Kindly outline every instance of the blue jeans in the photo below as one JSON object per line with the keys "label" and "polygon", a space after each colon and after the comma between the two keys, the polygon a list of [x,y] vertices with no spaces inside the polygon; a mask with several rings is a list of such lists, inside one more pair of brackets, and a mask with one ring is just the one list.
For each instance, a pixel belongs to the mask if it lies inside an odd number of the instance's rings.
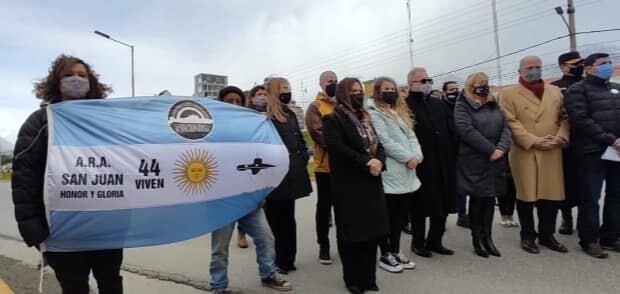
{"label": "blue jeans", "polygon": [[[258,265],[259,275],[261,279],[269,277],[276,272],[275,259],[274,239],[262,208],[256,210],[241,218],[237,221],[239,228],[245,232],[253,239],[256,249],[256,260]],[[230,242],[234,229],[235,222],[212,232],[212,250],[210,268],[211,281],[210,281],[212,289],[223,289],[228,287],[228,281],[227,273],[229,249]]]}
{"label": "blue jeans", "polygon": [[[607,161],[600,159],[601,154],[586,154],[583,159],[583,173],[587,187],[587,193],[582,196],[579,202],[578,213],[578,229],[581,246],[586,246],[587,244],[599,242],[605,244],[611,244],[617,241],[620,237],[620,162]],[[606,186],[605,193],[605,201],[603,211],[603,223],[601,227],[600,223],[600,213],[599,202],[603,185],[604,181]]]}

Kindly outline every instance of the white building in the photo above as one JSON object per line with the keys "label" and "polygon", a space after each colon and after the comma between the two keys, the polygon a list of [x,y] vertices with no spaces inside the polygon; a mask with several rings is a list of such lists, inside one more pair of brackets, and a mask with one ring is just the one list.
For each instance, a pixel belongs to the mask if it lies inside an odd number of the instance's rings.
{"label": "white building", "polygon": [[220,90],[227,86],[228,86],[228,76],[199,73],[194,78],[195,89],[194,92],[194,96],[205,97],[213,96],[217,96]]}

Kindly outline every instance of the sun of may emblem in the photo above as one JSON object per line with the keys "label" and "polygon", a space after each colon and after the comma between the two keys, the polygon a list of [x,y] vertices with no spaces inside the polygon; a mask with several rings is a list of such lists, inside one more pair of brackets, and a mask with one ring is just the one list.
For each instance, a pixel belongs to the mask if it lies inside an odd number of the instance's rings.
{"label": "sun of may emblem", "polygon": [[197,149],[195,150],[190,150],[180,155],[175,164],[173,172],[174,180],[178,187],[185,192],[189,194],[194,194],[203,193],[210,189],[217,179],[218,172],[217,170],[218,166],[215,157],[206,151]]}

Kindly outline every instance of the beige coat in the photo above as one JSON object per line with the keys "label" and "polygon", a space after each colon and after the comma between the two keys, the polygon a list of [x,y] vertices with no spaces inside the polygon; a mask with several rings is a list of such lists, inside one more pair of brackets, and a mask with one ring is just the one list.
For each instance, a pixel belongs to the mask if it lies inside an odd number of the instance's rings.
{"label": "beige coat", "polygon": [[533,148],[534,143],[540,138],[549,135],[561,136],[568,143],[569,135],[569,128],[566,114],[563,105],[563,97],[558,87],[546,84],[542,100],[537,98],[532,92],[520,84],[503,89],[500,98],[500,103],[513,134],[513,143],[509,158],[510,165],[517,192],[517,199],[527,202],[533,202],[540,199],[559,201],[564,200],[565,196],[564,191],[562,160],[562,148],[545,151]]}

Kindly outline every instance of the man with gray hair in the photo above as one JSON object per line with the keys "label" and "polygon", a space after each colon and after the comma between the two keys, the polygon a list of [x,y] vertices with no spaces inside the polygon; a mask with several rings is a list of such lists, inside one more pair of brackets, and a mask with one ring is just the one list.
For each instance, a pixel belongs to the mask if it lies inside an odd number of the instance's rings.
{"label": "man with gray hair", "polygon": [[326,145],[323,137],[322,120],[324,116],[333,112],[336,105],[335,95],[337,83],[337,75],[332,71],[324,71],[319,78],[319,83],[321,90],[317,95],[316,100],[310,104],[307,110],[305,119],[307,128],[314,142],[314,155],[315,177],[317,188],[317,200],[315,217],[316,227],[317,241],[319,245],[319,262],[322,264],[331,264],[332,262],[330,254],[329,227],[332,205],[332,192],[329,173],[330,171],[328,157],[326,150]]}
{"label": "man with gray hair", "polygon": [[[409,94],[406,101],[415,119],[414,131],[421,146],[424,160],[416,169],[417,174],[422,184],[420,189],[415,192],[410,208],[410,215],[412,230],[412,239],[411,250],[418,255],[424,257],[431,257],[433,252],[444,255],[453,255],[454,251],[444,247],[442,241],[448,214],[456,212],[456,143],[453,124],[448,109],[440,99],[434,99],[429,96],[432,90],[433,80],[429,78],[424,68],[413,68],[408,75]],[[426,231],[426,217],[430,218],[430,227],[427,236]]]}
{"label": "man with gray hair", "polygon": [[[566,113],[563,106],[563,97],[558,87],[545,83],[542,79],[542,60],[536,56],[527,56],[520,61],[518,84],[502,90],[500,102],[513,136],[513,144],[509,157],[509,161],[517,192],[517,211],[521,224],[521,246],[524,251],[534,254],[541,252],[535,242],[538,238],[539,244],[558,252],[568,252],[567,248],[554,238],[557,211],[565,199],[562,152],[569,139],[569,128]],[[537,233],[534,222],[534,208],[536,208],[539,222]]]}

